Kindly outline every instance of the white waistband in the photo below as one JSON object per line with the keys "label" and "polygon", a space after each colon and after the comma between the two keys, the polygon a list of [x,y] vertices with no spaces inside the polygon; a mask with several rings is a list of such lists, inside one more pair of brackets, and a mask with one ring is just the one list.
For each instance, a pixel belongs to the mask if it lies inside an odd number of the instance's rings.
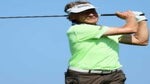
{"label": "white waistband", "polygon": [[89,72],[89,70],[81,69],[73,67],[69,67],[69,71],[70,70],[81,72]]}
{"label": "white waistband", "polygon": [[74,71],[87,73],[111,73],[116,71],[120,71],[122,69],[118,68],[120,69],[108,70],[89,70],[81,69],[73,67],[69,67],[68,69]]}

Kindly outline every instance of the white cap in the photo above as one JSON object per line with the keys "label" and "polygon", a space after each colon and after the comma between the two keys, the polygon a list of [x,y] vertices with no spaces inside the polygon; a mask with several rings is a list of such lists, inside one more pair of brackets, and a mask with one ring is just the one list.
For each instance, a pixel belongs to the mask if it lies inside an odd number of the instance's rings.
{"label": "white cap", "polygon": [[93,9],[94,9],[96,8],[92,5],[88,3],[86,4],[82,4],[76,5],[71,8],[70,7],[67,11],[68,14],[73,13],[77,13],[82,12],[86,10]]}

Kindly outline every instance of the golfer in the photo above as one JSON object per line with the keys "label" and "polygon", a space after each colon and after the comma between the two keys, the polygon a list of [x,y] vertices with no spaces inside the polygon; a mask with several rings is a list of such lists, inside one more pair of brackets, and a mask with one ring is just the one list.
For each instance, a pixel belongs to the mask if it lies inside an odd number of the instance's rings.
{"label": "golfer", "polygon": [[68,68],[65,74],[65,84],[124,84],[126,79],[125,75],[121,68],[122,66],[119,61],[119,43],[122,43],[134,45],[139,45],[144,46],[148,45],[148,36],[147,19],[145,16],[141,16],[139,15],[143,13],[142,12],[132,11],[116,12],[116,15],[123,20],[125,20],[125,23],[120,27],[111,27],[103,25],[98,25],[97,23],[99,19],[99,15],[97,14],[95,6],[93,6],[90,2],[77,1],[69,3],[65,6],[65,11],[68,15],[67,19],[72,22],[72,26],[68,29],[67,34],[70,45],[71,57],[69,61]]}

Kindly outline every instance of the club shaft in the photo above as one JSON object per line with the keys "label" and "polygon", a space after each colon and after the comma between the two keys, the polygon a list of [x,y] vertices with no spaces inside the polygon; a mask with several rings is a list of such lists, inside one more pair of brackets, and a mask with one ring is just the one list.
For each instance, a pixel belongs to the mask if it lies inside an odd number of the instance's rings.
{"label": "club shaft", "polygon": [[[15,19],[20,18],[42,18],[55,17],[67,17],[69,15],[46,15],[44,16],[14,16],[4,17],[0,17],[0,19],[10,19],[17,18]],[[99,16],[116,16],[116,14],[99,14]],[[144,14],[144,13],[140,15],[141,16],[145,15]]]}
{"label": "club shaft", "polygon": [[116,14],[100,14],[100,16],[116,16]]}
{"label": "club shaft", "polygon": [[[100,16],[118,16],[115,14],[100,14]],[[144,16],[146,14],[143,13],[141,14],[140,15],[140,16]]]}

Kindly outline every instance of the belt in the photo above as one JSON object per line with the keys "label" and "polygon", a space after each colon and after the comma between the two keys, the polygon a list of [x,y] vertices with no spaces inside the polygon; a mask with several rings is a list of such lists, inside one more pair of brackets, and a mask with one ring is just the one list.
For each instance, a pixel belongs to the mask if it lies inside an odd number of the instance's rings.
{"label": "belt", "polygon": [[69,67],[69,70],[80,72],[86,73],[90,73],[101,74],[109,74],[115,72],[121,71],[120,67],[119,69],[109,70],[100,70],[102,69],[89,70],[81,69],[73,67]]}

